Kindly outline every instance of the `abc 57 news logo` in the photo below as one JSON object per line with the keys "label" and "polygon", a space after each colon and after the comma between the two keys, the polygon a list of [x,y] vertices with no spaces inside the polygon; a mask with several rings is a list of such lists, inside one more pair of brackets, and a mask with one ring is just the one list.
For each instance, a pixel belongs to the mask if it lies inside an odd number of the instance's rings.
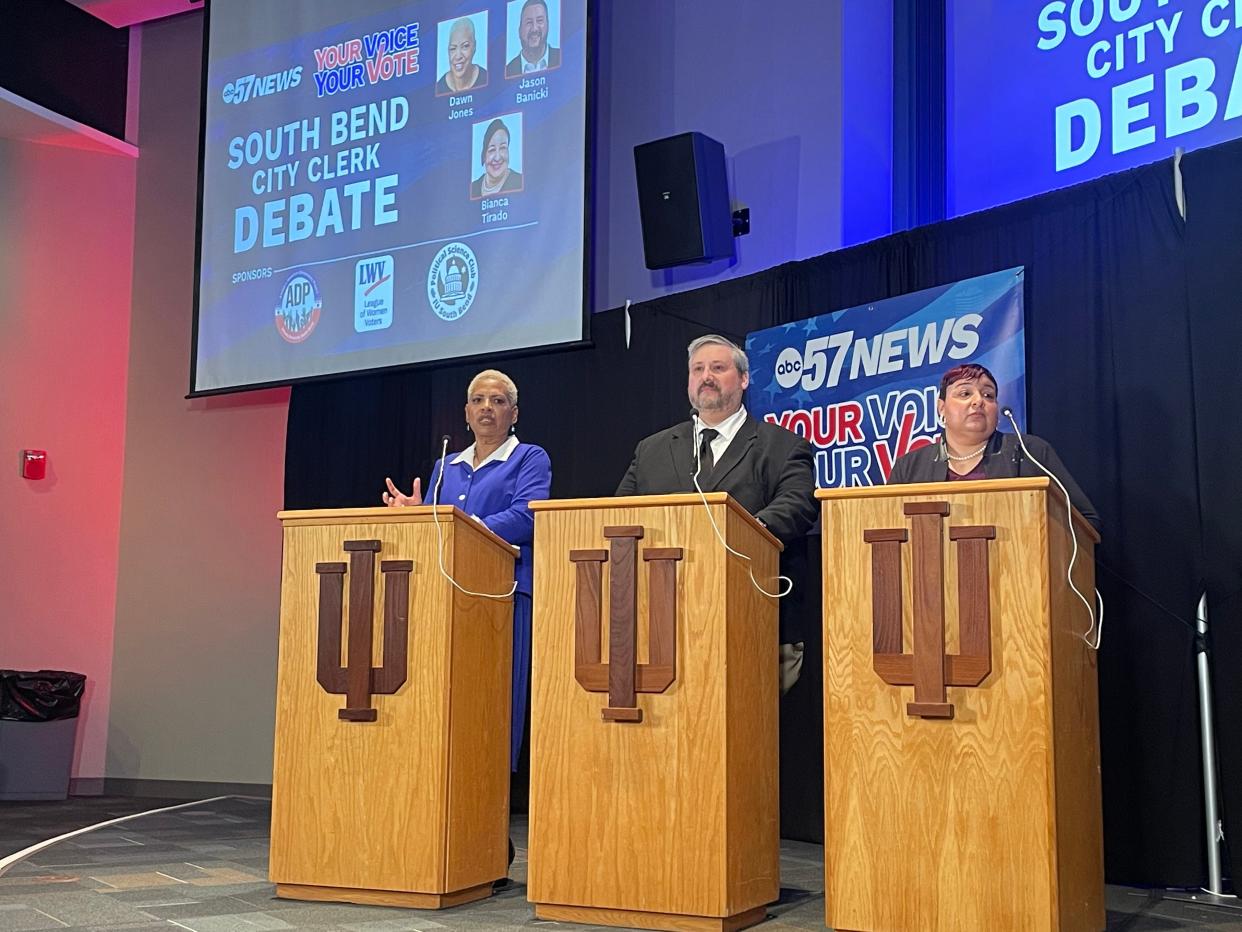
{"label": "abc 57 news logo", "polygon": [[783,388],[792,388],[801,380],[803,372],[803,355],[801,351],[789,346],[780,353],[775,363],[774,372],[777,383]]}

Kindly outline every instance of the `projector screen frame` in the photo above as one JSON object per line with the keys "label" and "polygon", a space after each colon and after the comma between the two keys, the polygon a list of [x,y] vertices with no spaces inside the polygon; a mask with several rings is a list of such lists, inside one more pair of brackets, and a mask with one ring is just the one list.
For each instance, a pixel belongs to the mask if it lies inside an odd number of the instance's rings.
{"label": "projector screen frame", "polygon": [[581,334],[579,339],[506,350],[403,363],[197,390],[198,352],[203,235],[204,189],[212,3],[203,4],[203,17],[199,112],[194,268],[189,378],[186,400],[374,375],[416,370],[424,370],[526,357],[545,353],[592,348],[591,329],[594,279],[593,228],[594,213],[591,195],[595,184],[595,146],[597,111],[597,0],[583,0],[585,13],[584,103],[584,138]]}

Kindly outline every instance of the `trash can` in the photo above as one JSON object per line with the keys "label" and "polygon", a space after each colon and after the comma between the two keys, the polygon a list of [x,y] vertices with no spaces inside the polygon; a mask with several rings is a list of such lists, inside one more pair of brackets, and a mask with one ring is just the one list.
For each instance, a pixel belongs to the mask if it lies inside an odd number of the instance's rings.
{"label": "trash can", "polygon": [[50,670],[28,671],[0,670],[0,800],[58,800],[67,798],[75,743],[77,720],[86,677],[80,673]]}

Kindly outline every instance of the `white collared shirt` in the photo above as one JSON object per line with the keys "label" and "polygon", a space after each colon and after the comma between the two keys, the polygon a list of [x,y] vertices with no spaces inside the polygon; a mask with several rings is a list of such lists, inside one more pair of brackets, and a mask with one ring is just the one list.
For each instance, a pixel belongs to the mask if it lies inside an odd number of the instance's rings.
{"label": "white collared shirt", "polygon": [[450,460],[449,464],[456,464],[463,463],[472,469],[476,471],[489,463],[496,461],[506,461],[519,443],[517,435],[510,435],[501,445],[490,454],[475,468],[474,460],[476,445],[473,443]]}
{"label": "white collared shirt", "polygon": [[712,440],[711,445],[713,463],[719,463],[747,416],[746,409],[742,405],[737,411],[720,423],[713,426],[704,424],[697,414],[694,419],[694,442],[696,451],[700,443],[701,431],[709,427],[717,431],[718,435]]}
{"label": "white collared shirt", "polygon": [[521,61],[521,73],[524,74],[532,73],[548,69],[549,46],[545,45],[545,50],[542,57],[534,63],[529,62],[524,55],[520,55]]}

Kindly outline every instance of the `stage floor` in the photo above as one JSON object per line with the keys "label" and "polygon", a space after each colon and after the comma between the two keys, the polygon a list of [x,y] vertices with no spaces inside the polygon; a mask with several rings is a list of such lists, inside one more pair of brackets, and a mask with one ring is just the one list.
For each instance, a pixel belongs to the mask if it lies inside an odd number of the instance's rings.
{"label": "stage floor", "polygon": [[[14,863],[4,860],[33,844],[104,821],[175,804],[180,801],[113,797],[82,797],[62,802],[0,803],[0,932],[31,932],[35,930],[188,930],[192,932],[254,932],[297,929],[361,932],[456,929],[483,932],[506,929],[575,929],[584,927],[536,921],[526,897],[526,819],[516,816],[511,829],[517,852],[508,883],[487,900],[435,913],[376,907],[305,903],[276,899],[266,879],[270,801],[236,797],[164,812],[157,812],[67,838]],[[1108,930],[1156,930],[1205,929],[1242,931],[1242,911],[1167,900],[1163,892],[1108,887]],[[760,929],[824,929],[823,852],[818,845],[787,841],[781,847],[781,897]]]}

